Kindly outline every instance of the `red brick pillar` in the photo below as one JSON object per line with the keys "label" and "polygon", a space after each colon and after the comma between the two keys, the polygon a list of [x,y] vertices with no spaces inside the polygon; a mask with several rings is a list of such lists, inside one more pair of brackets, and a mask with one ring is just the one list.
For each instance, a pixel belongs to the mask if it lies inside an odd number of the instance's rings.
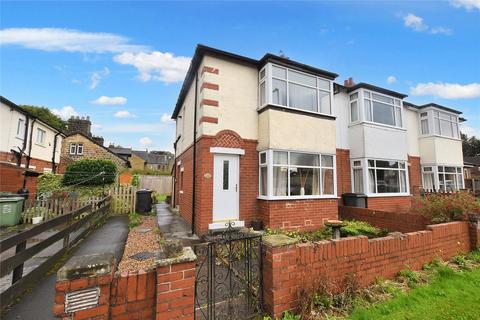
{"label": "red brick pillar", "polygon": [[[59,318],[80,320],[89,319],[109,319],[110,299],[110,294],[111,284],[115,267],[115,260],[112,253],[107,253],[103,254],[99,254],[75,257],[71,258],[66,265],[58,271],[57,276],[55,302],[53,309],[55,316]],[[79,296],[82,293],[88,293],[88,297],[89,305],[85,304],[86,299]]]}
{"label": "red brick pillar", "polygon": [[183,249],[183,254],[179,257],[160,260],[157,265],[157,291],[156,320],[193,319],[194,315],[195,273],[196,275],[195,265],[196,257],[193,251],[189,246]]}
{"label": "red brick pillar", "polygon": [[471,250],[473,250],[477,248],[480,248],[480,215],[478,214],[470,214],[469,217],[469,229],[471,245]]}

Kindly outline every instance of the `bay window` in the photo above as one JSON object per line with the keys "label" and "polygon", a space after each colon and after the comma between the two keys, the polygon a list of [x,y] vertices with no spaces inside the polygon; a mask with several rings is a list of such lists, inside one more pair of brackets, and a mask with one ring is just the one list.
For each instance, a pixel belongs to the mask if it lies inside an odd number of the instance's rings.
{"label": "bay window", "polygon": [[383,95],[368,91],[364,91],[364,101],[365,121],[368,121],[398,127],[402,127],[402,123],[401,100],[393,98]]}
{"label": "bay window", "polygon": [[462,167],[458,166],[429,166],[422,166],[422,170],[423,188],[428,191],[432,190],[447,191],[456,191],[464,188],[463,181]]}
{"label": "bay window", "polygon": [[285,151],[268,150],[260,153],[259,158],[259,194],[270,199],[281,198],[302,198],[331,197],[335,195],[335,156],[323,154]]}
{"label": "bay window", "polygon": [[268,64],[260,71],[259,78],[259,101],[260,107],[270,104],[317,113],[321,113],[331,115],[332,113],[331,101],[332,91],[332,85],[331,81],[320,77],[295,70],[285,67],[272,64]]}
{"label": "bay window", "polygon": [[350,122],[355,122],[359,120],[359,116],[358,97],[358,93],[353,93],[355,94],[350,95]]}
{"label": "bay window", "polygon": [[372,159],[359,159],[352,161],[352,191],[356,193],[365,193],[369,195],[394,194],[408,194],[407,170],[405,161],[396,161]]}
{"label": "bay window", "polygon": [[434,109],[433,114],[435,134],[448,137],[457,138],[459,137],[458,128],[458,116],[444,112],[439,111]]}

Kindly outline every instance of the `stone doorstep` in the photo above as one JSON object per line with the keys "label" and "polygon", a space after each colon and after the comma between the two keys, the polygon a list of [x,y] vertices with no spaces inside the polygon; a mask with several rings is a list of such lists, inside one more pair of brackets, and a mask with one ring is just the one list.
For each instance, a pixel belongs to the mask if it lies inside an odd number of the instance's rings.
{"label": "stone doorstep", "polygon": [[96,254],[80,256],[75,256],[70,259],[62,268],[58,270],[57,275],[57,281],[62,281],[76,279],[84,277],[89,277],[106,275],[112,273],[116,262],[113,253],[102,253],[100,254]]}

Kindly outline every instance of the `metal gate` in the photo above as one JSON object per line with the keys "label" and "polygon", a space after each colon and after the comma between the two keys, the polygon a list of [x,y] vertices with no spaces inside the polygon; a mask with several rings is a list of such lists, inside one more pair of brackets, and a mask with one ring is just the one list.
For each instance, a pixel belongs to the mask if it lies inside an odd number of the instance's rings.
{"label": "metal gate", "polygon": [[234,222],[226,223],[226,230],[217,235],[208,236],[205,243],[196,245],[194,249],[197,256],[196,269],[195,296],[195,319],[199,320],[238,319],[261,319],[262,313],[262,246],[261,237],[258,233],[242,232],[235,228]]}

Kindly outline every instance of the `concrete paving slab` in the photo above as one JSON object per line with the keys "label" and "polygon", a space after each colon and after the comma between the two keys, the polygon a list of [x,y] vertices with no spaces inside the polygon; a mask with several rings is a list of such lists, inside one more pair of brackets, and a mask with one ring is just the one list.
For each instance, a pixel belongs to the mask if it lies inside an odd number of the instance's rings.
{"label": "concrete paving slab", "polygon": [[191,228],[187,222],[178,214],[172,211],[166,203],[160,203],[156,204],[157,218],[159,229],[163,235],[165,239],[170,240],[180,240],[184,246],[192,246],[193,244],[201,242],[201,239],[196,235],[191,233]]}

